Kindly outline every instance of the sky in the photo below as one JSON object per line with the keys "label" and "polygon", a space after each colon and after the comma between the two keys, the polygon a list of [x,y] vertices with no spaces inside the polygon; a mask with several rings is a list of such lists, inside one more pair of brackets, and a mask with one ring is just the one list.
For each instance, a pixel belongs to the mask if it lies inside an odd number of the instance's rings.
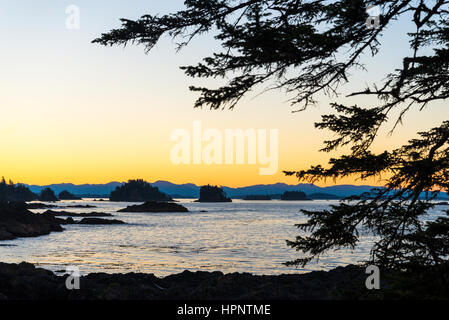
{"label": "sky", "polygon": [[[211,36],[203,36],[193,41],[190,46],[177,53],[172,39],[165,38],[147,55],[140,46],[104,47],[90,42],[102,33],[120,26],[119,18],[136,19],[144,14],[169,13],[183,8],[183,1],[127,0],[68,0],[1,0],[0,5],[0,123],[0,174],[14,181],[32,184],[44,184],[70,182],[77,184],[88,183],[102,183],[139,178],[149,181],[166,180],[176,183],[216,184],[236,187],[253,184],[266,184],[279,182],[298,183],[294,177],[286,177],[281,170],[300,170],[320,163],[325,164],[329,158],[338,156],[346,150],[330,154],[319,152],[323,140],[333,137],[328,133],[314,128],[321,115],[330,112],[328,97],[322,97],[318,105],[296,114],[282,92],[253,93],[241,101],[234,110],[193,109],[196,94],[189,91],[188,86],[192,84],[204,84],[214,88],[218,83],[193,80],[184,75],[178,66],[194,64],[221,47]],[[245,129],[277,130],[279,137],[278,170],[272,175],[260,175],[260,164],[174,164],[169,155],[176,143],[169,138],[176,129],[193,134],[194,121],[200,121],[204,130],[211,129],[221,133],[228,129]],[[353,82],[341,90],[363,89],[365,84],[380,79],[393,69],[400,66],[402,55],[408,53],[405,23],[399,21],[386,33],[381,53],[374,60],[366,56],[367,72],[355,72]],[[439,124],[438,114],[444,110],[441,104],[420,112],[412,111],[393,135],[387,134],[392,124],[381,131],[373,150],[380,151],[398,146],[414,136],[416,132],[426,130]],[[75,4],[80,10],[80,30],[66,29],[66,7]],[[361,181],[349,178],[337,183],[366,184],[381,184],[381,181]],[[354,97],[345,101],[368,105],[373,102]],[[327,180],[326,185],[336,184]]]}

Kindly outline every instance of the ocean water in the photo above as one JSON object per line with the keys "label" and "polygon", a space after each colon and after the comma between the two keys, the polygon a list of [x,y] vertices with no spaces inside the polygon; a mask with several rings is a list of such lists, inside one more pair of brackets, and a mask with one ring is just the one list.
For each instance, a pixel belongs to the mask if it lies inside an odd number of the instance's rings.
{"label": "ocean water", "polygon": [[[114,214],[113,218],[125,221],[126,225],[97,226],[83,225],[68,225],[63,227],[67,230],[35,238],[25,238],[7,241],[0,241],[0,261],[10,263],[29,262],[56,272],[64,271],[67,266],[78,266],[82,275],[94,272],[118,273],[141,272],[164,276],[186,270],[221,271],[225,273],[244,272],[255,274],[270,274],[301,273],[313,270],[326,270],[367,259],[373,238],[367,235],[362,237],[360,244],[355,250],[340,250],[332,252],[304,268],[288,267],[282,263],[298,258],[300,254],[286,245],[286,239],[292,240],[300,233],[295,224],[307,221],[300,209],[319,210],[339,202],[322,200],[310,201],[251,201],[235,200],[231,203],[196,203],[191,199],[183,199],[179,202],[189,209],[189,213],[119,213],[116,211],[134,203],[122,203],[85,199],[78,201],[63,201],[57,204],[61,206],[80,205],[93,205],[97,208],[81,209],[77,208],[57,209],[73,212],[105,212]],[[446,206],[439,206],[432,211],[431,218],[441,215]],[[38,213],[46,210],[31,210]]]}

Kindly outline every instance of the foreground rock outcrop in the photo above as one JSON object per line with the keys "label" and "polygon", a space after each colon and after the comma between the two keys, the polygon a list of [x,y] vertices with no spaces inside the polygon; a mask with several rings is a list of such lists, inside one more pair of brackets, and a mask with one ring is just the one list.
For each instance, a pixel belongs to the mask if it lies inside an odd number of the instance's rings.
{"label": "foreground rock outcrop", "polygon": [[152,202],[146,202],[140,205],[135,205],[129,206],[123,209],[118,210],[118,212],[148,212],[152,213],[165,212],[188,212],[188,209],[181,205],[175,203],[169,202],[158,202],[154,201]]}
{"label": "foreground rock outcrop", "polygon": [[32,237],[46,235],[54,231],[63,231],[63,229],[55,217],[44,214],[35,214],[28,210],[25,203],[0,202],[0,240],[8,240],[20,237]]}
{"label": "foreground rock outcrop", "polygon": [[29,263],[13,264],[0,263],[0,295],[6,299],[61,300],[74,299],[92,300],[131,299],[147,300],[204,299],[208,300],[219,299],[233,300],[250,299],[332,299],[341,297],[350,298],[358,298],[367,293],[365,286],[366,275],[363,268],[355,266],[340,267],[329,272],[313,272],[300,275],[259,276],[238,273],[226,274],[219,272],[191,272],[187,271],[160,279],[152,274],[114,274],[94,273],[80,278],[80,290],[67,290],[65,286],[67,275],[58,276],[49,271],[35,267]]}

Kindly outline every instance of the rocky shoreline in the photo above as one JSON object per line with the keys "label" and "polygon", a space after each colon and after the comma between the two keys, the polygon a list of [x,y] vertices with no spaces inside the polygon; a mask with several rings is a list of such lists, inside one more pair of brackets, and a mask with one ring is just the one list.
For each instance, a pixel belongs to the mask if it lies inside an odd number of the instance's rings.
{"label": "rocky shoreline", "polygon": [[10,240],[21,237],[33,237],[50,234],[52,232],[60,232],[64,230],[58,221],[54,216],[47,214],[34,214],[27,209],[25,203],[10,203],[0,202],[0,240]]}
{"label": "rocky shoreline", "polygon": [[366,275],[363,267],[351,265],[337,268],[327,272],[321,271],[316,271],[304,274],[296,274],[272,276],[241,273],[224,274],[220,272],[192,272],[186,271],[163,278],[159,278],[152,274],[131,273],[127,274],[116,274],[94,273],[80,277],[80,290],[68,290],[65,285],[68,275],[58,276],[48,270],[38,268],[28,263],[12,264],[0,263],[0,300],[177,300],[302,300],[359,299],[369,298],[371,293],[365,288]]}

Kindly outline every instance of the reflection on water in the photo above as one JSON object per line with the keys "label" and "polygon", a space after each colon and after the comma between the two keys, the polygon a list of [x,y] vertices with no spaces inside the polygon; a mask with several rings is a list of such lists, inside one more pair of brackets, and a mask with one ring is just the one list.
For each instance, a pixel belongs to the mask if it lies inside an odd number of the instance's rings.
{"label": "reflection on water", "polygon": [[[86,204],[98,206],[95,208],[68,208],[63,210],[74,212],[88,212],[95,211],[111,213],[118,219],[125,221],[126,225],[93,226],[85,225],[72,225],[64,226],[66,231],[36,238],[27,238],[0,242],[0,261],[5,262],[16,263],[24,261],[31,262],[54,271],[64,270],[66,265],[77,265],[83,274],[94,272],[118,273],[135,272],[153,273],[160,276],[191,270],[221,271],[225,273],[236,272],[247,272],[255,274],[275,274],[325,270],[366,259],[373,239],[369,237],[362,238],[360,246],[355,251],[341,250],[329,254],[304,269],[285,266],[281,263],[298,258],[298,253],[286,246],[286,239],[294,239],[298,232],[294,225],[306,221],[299,209],[322,209],[337,201],[303,201],[299,202],[265,201],[236,201],[232,203],[195,203],[190,200],[179,200],[191,211],[187,213],[119,213],[115,211],[131,204],[127,203],[84,201],[63,201],[61,205]],[[441,210],[435,209],[434,213],[439,214]],[[40,213],[46,210],[32,210]]]}

